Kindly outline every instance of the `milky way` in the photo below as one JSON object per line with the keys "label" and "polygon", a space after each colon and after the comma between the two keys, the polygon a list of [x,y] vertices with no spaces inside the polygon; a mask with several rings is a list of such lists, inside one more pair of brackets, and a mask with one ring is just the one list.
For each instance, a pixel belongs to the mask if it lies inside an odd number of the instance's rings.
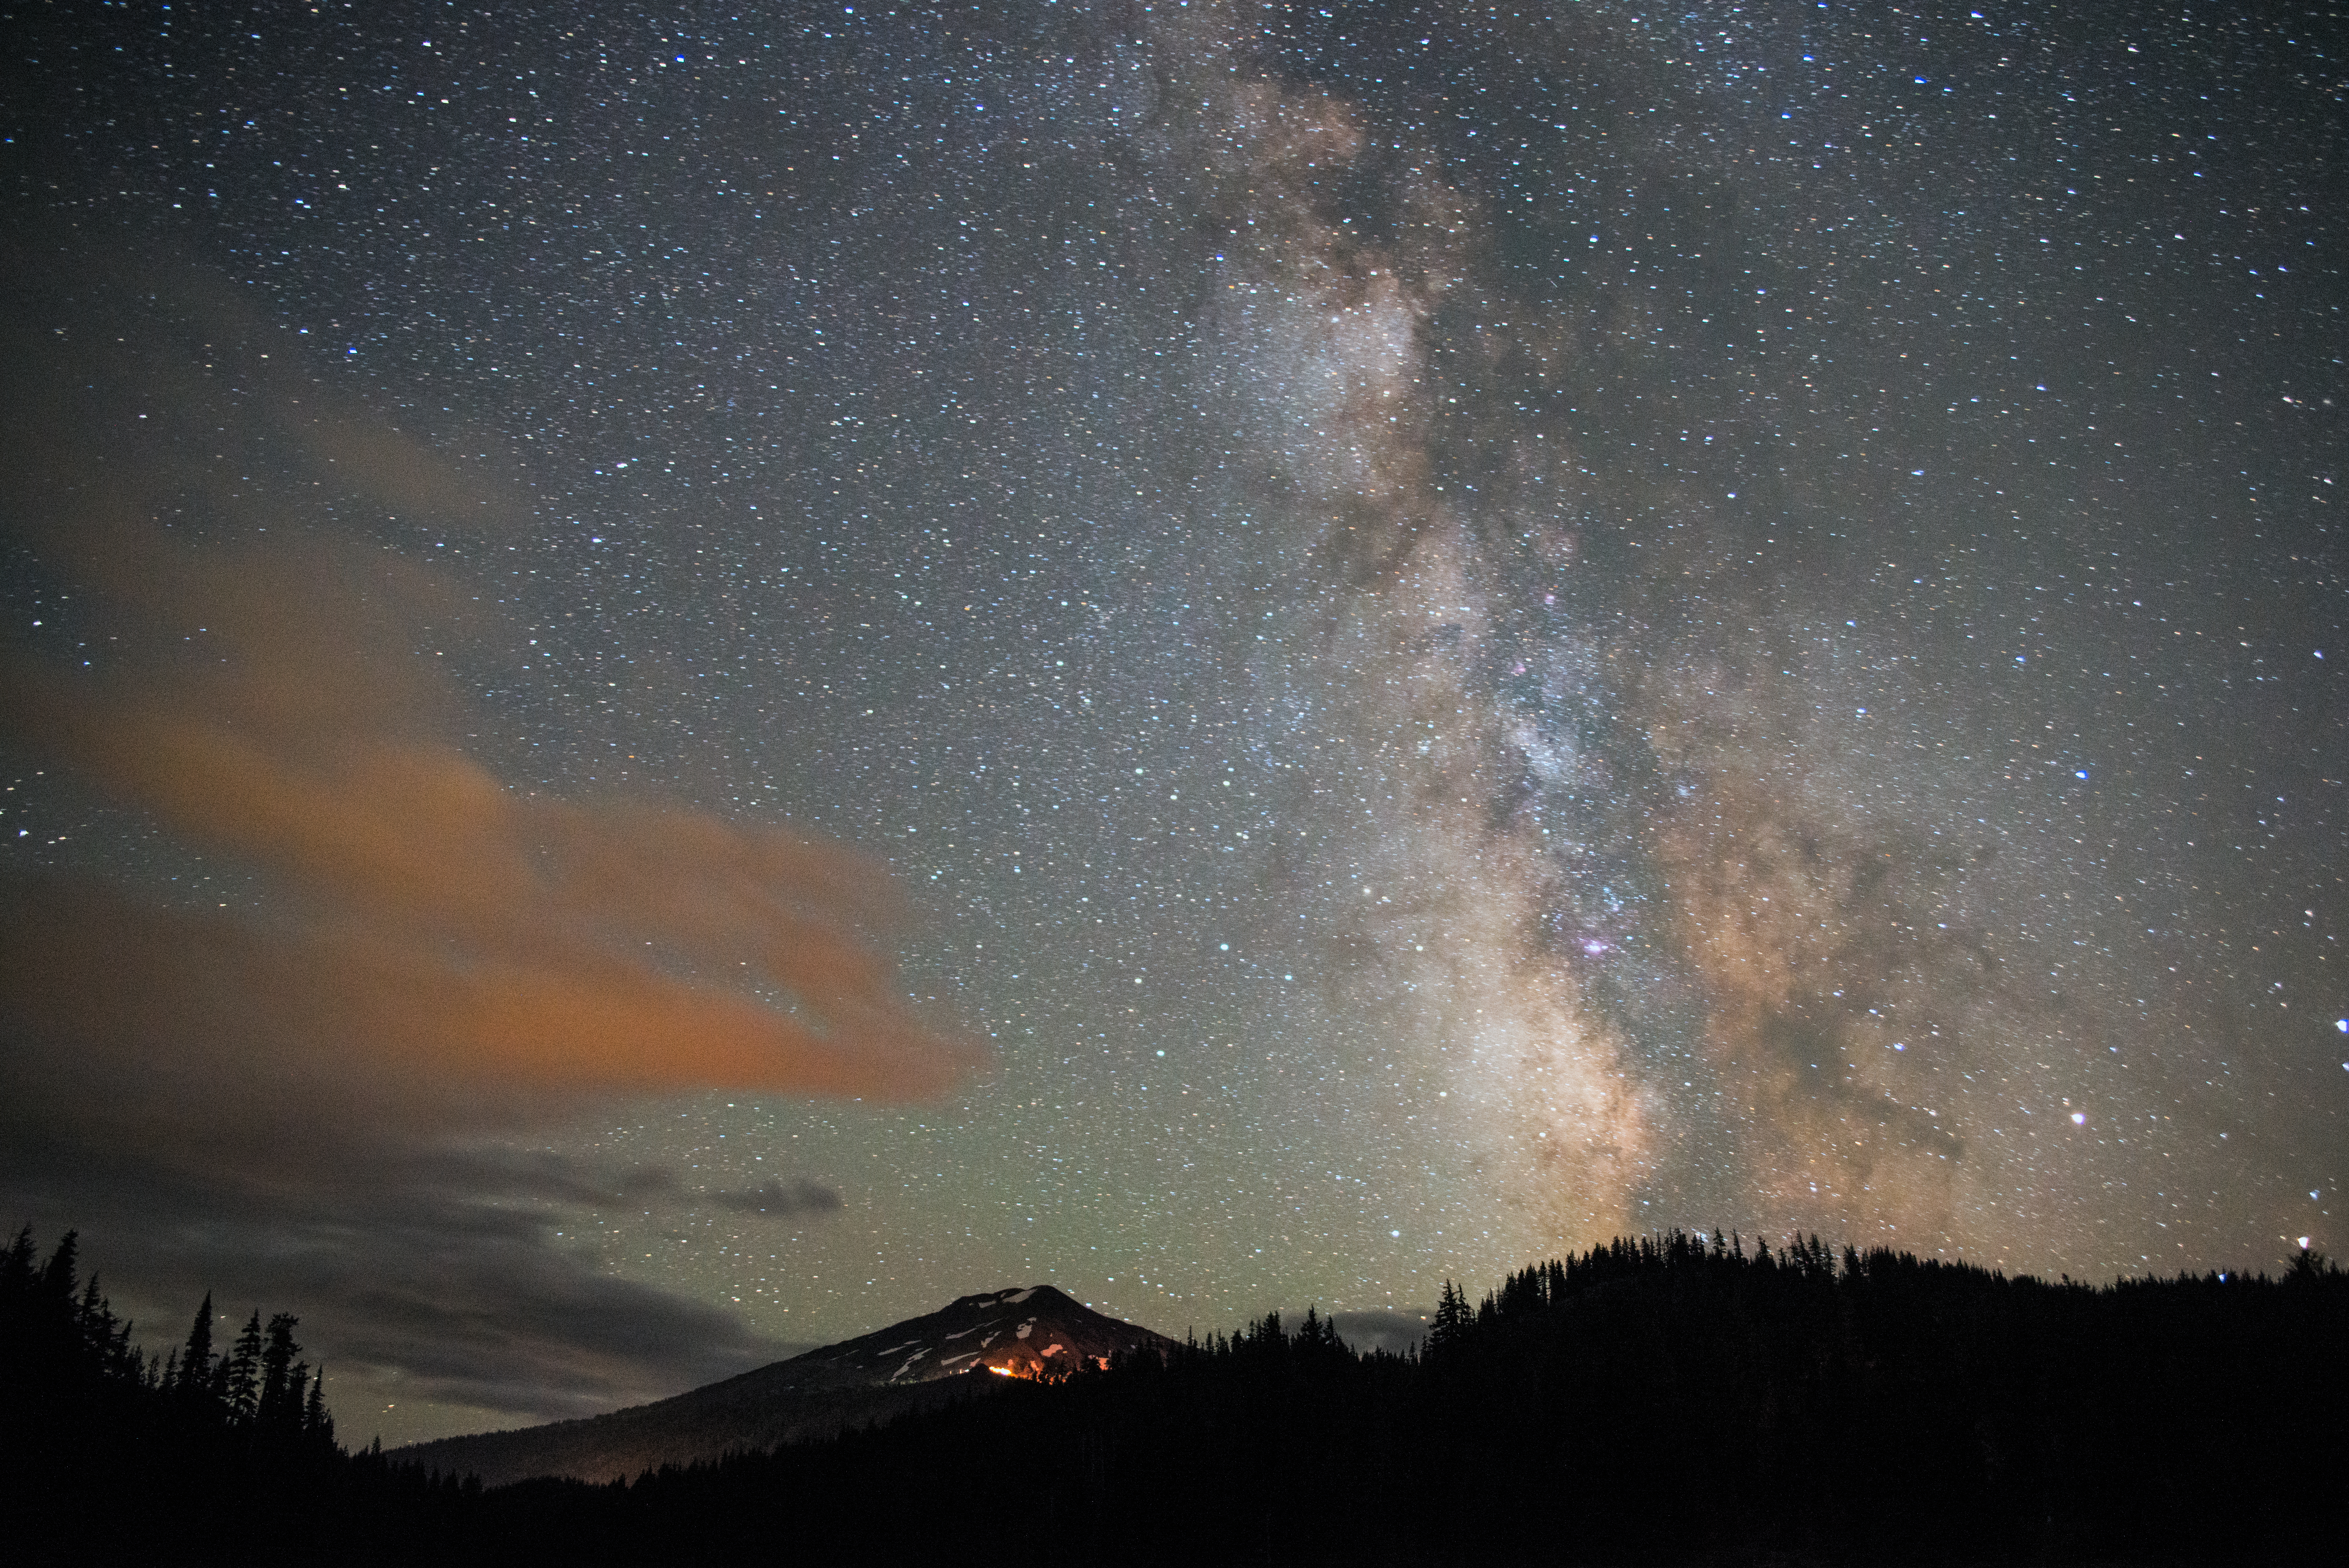
{"label": "milky way", "polygon": [[[277,538],[412,570],[479,624],[367,633],[367,660],[429,659],[441,742],[524,819],[688,822],[714,865],[751,841],[885,868],[904,905],[873,963],[827,948],[846,995],[905,976],[904,1069],[813,1078],[671,1064],[636,1093],[452,1117],[378,1157],[498,1240],[448,1266],[492,1300],[526,1258],[527,1378],[379,1330],[363,1257],[305,1271],[253,1258],[333,1254],[348,1205],[269,1202],[160,1133],[135,1169],[90,1150],[122,1131],[43,1076],[39,1148],[0,1171],[17,1206],[171,1314],[211,1282],[305,1307],[353,1430],[418,1436],[606,1404],[1005,1284],[1042,1281],[1172,1333],[1280,1305],[1423,1311],[1439,1286],[1642,1229],[1801,1231],[2075,1277],[2274,1263],[2329,1230],[2349,1085],[2342,961],[2341,410],[2344,28],[2316,9],[2241,17],[2136,7],[1085,5],[369,8],[254,20],[71,5],[19,24],[12,87],[16,435],[63,477],[11,495],[10,657],[59,682],[133,631],[164,644],[200,601],[160,594],[102,615],[56,497],[100,488],[191,551],[274,562]],[[7,757],[11,909],[107,894],[279,919],[267,843],[201,841],[29,722]],[[823,998],[729,968],[688,857],[643,929],[550,910],[564,950],[786,1015]],[[701,1359],[647,1350],[626,1314],[671,1313]],[[548,1303],[610,1289],[592,1335]],[[10,999],[26,1061],[50,1015]]]}

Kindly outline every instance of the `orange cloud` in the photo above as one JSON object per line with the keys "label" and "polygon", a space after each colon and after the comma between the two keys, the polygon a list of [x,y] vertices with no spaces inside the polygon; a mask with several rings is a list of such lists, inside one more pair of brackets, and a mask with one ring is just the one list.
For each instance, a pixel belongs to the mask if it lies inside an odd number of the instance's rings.
{"label": "orange cloud", "polygon": [[[669,806],[552,799],[513,788],[410,717],[455,703],[397,649],[350,647],[363,618],[321,568],[330,552],[283,562],[253,551],[180,574],[178,603],[150,606],[209,628],[224,661],[190,670],[151,660],[102,680],[68,677],[18,656],[0,663],[0,718],[25,742],[201,848],[270,872],[277,906],[269,919],[134,912],[122,897],[61,897],[15,937],[2,1002],[85,1037],[98,1016],[135,1026],[100,998],[103,972],[139,982],[141,1033],[166,1037],[255,1027],[291,1052],[306,1037],[347,1063],[558,1089],[649,1091],[700,1087],[899,1096],[944,1092],[973,1054],[915,1018],[866,932],[891,907],[882,871],[841,848]],[[88,995],[59,981],[84,970]],[[149,553],[168,571],[177,551]]]}
{"label": "orange cloud", "polygon": [[[440,654],[466,651],[482,618],[459,576],[302,525],[291,480],[242,503],[272,526],[234,543],[195,544],[154,523],[146,496],[221,489],[161,449],[81,455],[104,481],[77,485],[72,452],[45,452],[19,545],[72,587],[78,612],[105,625],[95,672],[0,650],[0,726],[39,759],[68,769],[206,857],[258,870],[270,892],[262,914],[194,911],[89,879],[20,883],[0,907],[0,1017],[42,1038],[173,1078],[175,1062],[240,1078],[249,1069],[404,1105],[445,1098],[404,1080],[568,1095],[701,1088],[895,1097],[943,1094],[978,1060],[976,1048],[916,1016],[879,942],[899,913],[882,868],[841,847],[660,802],[568,800],[512,784],[455,742],[468,710]],[[461,513],[466,481],[419,441],[301,408],[281,421],[302,476],[324,458],[388,491],[372,499]]]}

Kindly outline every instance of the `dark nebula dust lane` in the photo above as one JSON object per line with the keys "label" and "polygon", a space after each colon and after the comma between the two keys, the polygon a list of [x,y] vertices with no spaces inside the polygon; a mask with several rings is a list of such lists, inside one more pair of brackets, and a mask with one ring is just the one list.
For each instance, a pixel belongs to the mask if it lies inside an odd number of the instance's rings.
{"label": "dark nebula dust lane", "polygon": [[[11,1197],[171,1311],[212,1282],[274,1297],[299,1288],[356,1430],[420,1437],[620,1401],[1016,1281],[1177,1333],[1279,1304],[1420,1312],[1441,1285],[1649,1228],[1802,1231],[2077,1277],[2251,1265],[2328,1245],[2348,1099],[2340,477],[2346,27],[2320,5],[2209,15],[2138,6],[1077,5],[382,6],[278,16],[66,5],[13,17],[5,919],[47,945],[6,975]],[[125,949],[203,1005],[143,1011],[90,998]],[[311,956],[251,1032],[227,1023],[221,974],[274,973]],[[293,1124],[366,1127],[357,1173],[273,1140]],[[450,1299],[509,1325],[426,1354]]]}

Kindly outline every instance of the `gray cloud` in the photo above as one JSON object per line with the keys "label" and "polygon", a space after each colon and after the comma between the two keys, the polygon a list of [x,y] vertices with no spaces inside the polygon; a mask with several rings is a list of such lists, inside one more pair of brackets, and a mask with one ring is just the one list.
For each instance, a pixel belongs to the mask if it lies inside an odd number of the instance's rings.
{"label": "gray cloud", "polygon": [[837,1191],[812,1180],[799,1179],[789,1182],[769,1181],[752,1189],[719,1190],[704,1194],[701,1200],[737,1211],[782,1215],[831,1212],[843,1208],[843,1199]]}
{"label": "gray cloud", "polygon": [[1388,1309],[1331,1312],[1330,1321],[1344,1342],[1358,1351],[1383,1350],[1399,1355],[1424,1339],[1432,1314],[1419,1314]]}
{"label": "gray cloud", "polygon": [[405,1435],[418,1428],[562,1418],[642,1401],[761,1365],[786,1352],[727,1312],[610,1274],[597,1256],[557,1239],[572,1217],[543,1199],[555,1192],[591,1202],[607,1189],[645,1189],[640,1173],[507,1173],[498,1153],[362,1144],[332,1162],[278,1162],[271,1175],[153,1160],[129,1149],[94,1147],[13,1116],[1,1119],[0,1185],[23,1204],[82,1224],[93,1263],[157,1348],[184,1330],[190,1311],[207,1291],[232,1316],[255,1306],[297,1310],[305,1345],[329,1368],[329,1388],[347,1437]]}

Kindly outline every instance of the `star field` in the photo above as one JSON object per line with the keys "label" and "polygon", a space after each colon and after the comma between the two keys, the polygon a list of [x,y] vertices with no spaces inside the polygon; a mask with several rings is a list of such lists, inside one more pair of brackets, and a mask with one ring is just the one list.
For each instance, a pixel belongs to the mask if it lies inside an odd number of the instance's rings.
{"label": "star field", "polygon": [[[1095,1306],[1178,1334],[1277,1306],[1425,1311],[1440,1286],[1652,1227],[1809,1232],[2074,1277],[2274,1265],[2305,1236],[2328,1248],[2349,1087],[2344,977],[2341,410],[2344,25],[2332,7],[1071,5],[14,8],[8,165],[55,379],[19,396],[170,429],[212,488],[156,524],[189,540],[334,536],[454,587],[476,618],[408,621],[400,648],[459,694],[458,747],[519,799],[654,801],[852,847],[886,867],[908,918],[890,947],[911,1012],[988,1053],[946,1092],[783,1093],[685,1081],[464,1136],[595,1181],[532,1191],[533,1256],[720,1314],[735,1334],[812,1345],[975,1291],[1049,1279]],[[12,877],[105,876],[196,907],[270,910],[268,878],[87,785],[34,742],[12,749],[0,829]],[[416,1438],[571,1406],[480,1380],[400,1399],[401,1355],[328,1348],[353,1431]],[[12,647],[59,671],[111,657],[64,553],[16,526],[6,582]],[[357,410],[408,445],[350,442],[319,482],[246,411],[305,398]],[[29,1160],[9,1169],[20,1207],[102,1251],[115,1189]],[[148,334],[187,348],[178,381],[82,374],[71,344]],[[183,1229],[173,1282],[212,1265]],[[612,1398],[681,1373],[611,1374]],[[732,985],[700,949],[678,971]]]}

